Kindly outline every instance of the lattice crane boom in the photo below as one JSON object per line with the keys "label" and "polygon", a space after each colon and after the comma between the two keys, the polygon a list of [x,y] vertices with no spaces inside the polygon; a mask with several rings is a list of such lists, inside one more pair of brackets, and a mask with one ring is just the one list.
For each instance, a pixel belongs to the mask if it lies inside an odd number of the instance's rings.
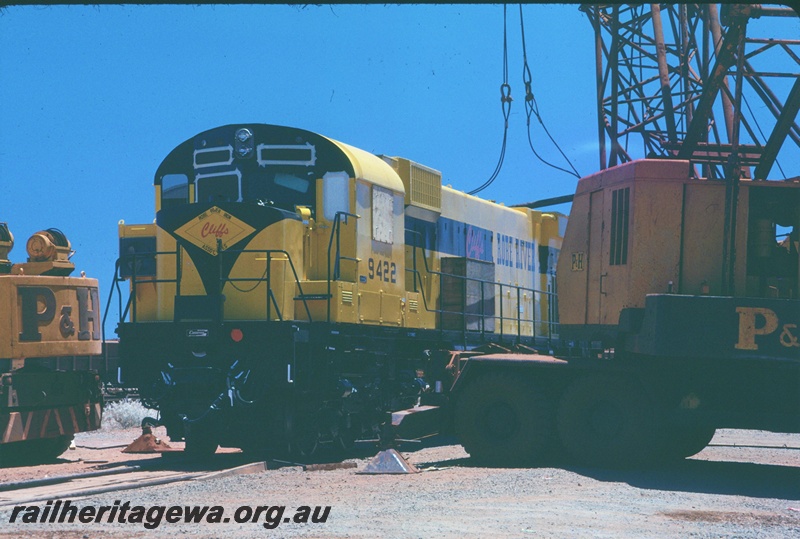
{"label": "lattice crane boom", "polygon": [[[738,4],[656,4],[584,5],[580,8],[586,13],[595,30],[600,167],[605,168],[640,157],[686,158],[695,165],[695,174],[706,178],[747,177],[766,180],[785,144],[800,148],[800,131],[796,119],[800,103],[800,40],[773,36],[749,35],[749,22],[764,17],[798,17],[791,8]],[[634,141],[641,138],[641,146]]]}

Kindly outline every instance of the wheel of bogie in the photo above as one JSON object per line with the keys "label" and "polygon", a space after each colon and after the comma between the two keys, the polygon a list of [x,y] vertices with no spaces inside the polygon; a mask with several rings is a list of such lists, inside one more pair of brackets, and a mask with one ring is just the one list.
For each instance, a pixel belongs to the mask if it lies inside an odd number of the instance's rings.
{"label": "wheel of bogie", "polygon": [[316,453],[319,446],[319,435],[317,432],[310,430],[305,430],[297,433],[290,441],[290,455],[303,459],[310,458]]}
{"label": "wheel of bogie", "polygon": [[73,435],[64,435],[51,438],[36,439],[0,445],[0,466],[10,466],[38,464],[51,462],[55,460],[68,449],[73,439]]}
{"label": "wheel of bogie", "polygon": [[185,434],[185,447],[184,451],[188,456],[201,459],[210,457],[215,454],[218,447],[217,439],[206,429],[189,426]]}
{"label": "wheel of bogie", "polygon": [[512,465],[527,465],[538,461],[548,453],[554,437],[553,414],[552,402],[536,384],[512,374],[491,374],[475,379],[459,395],[455,410],[455,430],[460,441],[473,460],[482,464],[503,466]]}
{"label": "wheel of bogie", "polygon": [[300,414],[287,409],[285,416],[285,422],[286,436],[288,443],[288,453],[291,458],[307,459],[314,455],[318,449],[320,436],[315,419],[311,414]]}
{"label": "wheel of bogie", "polygon": [[335,446],[340,453],[346,455],[352,452],[355,446],[356,439],[358,438],[359,431],[355,425],[347,425],[343,419],[340,423],[334,437]]}
{"label": "wheel of bogie", "polygon": [[652,405],[643,391],[633,380],[619,376],[596,375],[577,379],[567,389],[560,400],[557,421],[558,434],[563,447],[571,457],[581,464],[605,467],[630,467],[648,463],[654,459],[656,423]]}
{"label": "wheel of bogie", "polygon": [[671,426],[663,430],[665,438],[660,448],[660,453],[663,460],[669,462],[682,460],[698,453],[707,446],[714,436],[716,431],[715,427],[699,425],[690,425],[688,426]]}

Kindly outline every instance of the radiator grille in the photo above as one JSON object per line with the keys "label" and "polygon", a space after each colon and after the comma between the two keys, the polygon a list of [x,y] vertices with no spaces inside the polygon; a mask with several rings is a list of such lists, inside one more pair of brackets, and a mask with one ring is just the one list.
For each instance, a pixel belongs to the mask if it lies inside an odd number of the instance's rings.
{"label": "radiator grille", "polygon": [[403,182],[405,189],[405,204],[423,208],[437,212],[441,212],[441,189],[442,177],[440,172],[403,158],[391,157],[384,157],[385,161],[393,167]]}

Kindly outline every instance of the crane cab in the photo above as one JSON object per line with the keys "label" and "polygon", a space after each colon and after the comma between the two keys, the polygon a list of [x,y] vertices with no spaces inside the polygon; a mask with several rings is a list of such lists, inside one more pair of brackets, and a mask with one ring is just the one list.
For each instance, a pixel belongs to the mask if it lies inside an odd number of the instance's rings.
{"label": "crane cab", "polygon": [[[798,257],[797,234],[800,229],[800,179],[776,182],[740,180],[734,230],[727,231],[733,239],[726,254],[725,241],[726,181],[692,178],[688,161],[638,160],[608,169],[582,179],[577,188],[558,266],[559,301],[563,335],[592,348],[612,348],[621,325],[633,324],[628,329],[637,329],[649,296],[720,297],[784,301],[798,298]],[[725,257],[732,258],[732,287],[726,285],[727,274],[724,264]],[[736,328],[736,306],[731,304],[729,316],[734,317],[729,327]],[[734,333],[729,337],[731,348],[738,338]],[[714,316],[714,328],[720,316]]]}

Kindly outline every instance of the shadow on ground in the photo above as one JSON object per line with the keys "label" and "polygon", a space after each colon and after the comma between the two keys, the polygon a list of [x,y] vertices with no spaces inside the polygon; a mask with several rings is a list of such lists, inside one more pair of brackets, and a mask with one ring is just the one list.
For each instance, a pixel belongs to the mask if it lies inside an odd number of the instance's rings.
{"label": "shadow on ground", "polygon": [[[644,469],[611,469],[577,466],[562,458],[552,458],[535,467],[539,469],[560,468],[582,476],[605,482],[621,482],[640,489],[745,496],[759,498],[773,498],[791,500],[800,500],[800,467],[783,465],[728,461],[687,459],[673,464]],[[421,468],[472,467],[486,467],[469,457],[417,464]]]}
{"label": "shadow on ground", "polygon": [[672,465],[655,469],[643,470],[614,470],[573,467],[565,468],[581,475],[602,481],[624,482],[637,488],[646,489],[746,496],[760,498],[774,498],[794,500],[800,500],[800,467],[741,462],[700,460],[688,459]]}

